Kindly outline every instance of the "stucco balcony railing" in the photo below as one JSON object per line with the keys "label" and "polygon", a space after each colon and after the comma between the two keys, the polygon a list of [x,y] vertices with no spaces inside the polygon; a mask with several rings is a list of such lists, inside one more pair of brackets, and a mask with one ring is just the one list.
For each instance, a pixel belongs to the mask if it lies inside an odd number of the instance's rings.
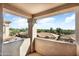
{"label": "stucco balcony railing", "polygon": [[26,55],[29,48],[28,48],[30,45],[30,38],[14,38],[18,40],[14,40],[3,42],[3,46],[2,51],[3,49],[2,53],[3,51],[3,56],[25,56]]}
{"label": "stucco balcony railing", "polygon": [[41,56],[39,55],[44,56],[75,56],[76,54],[76,44],[69,43],[65,42],[63,42],[52,40],[41,38],[36,38],[35,41],[35,51],[37,51],[31,54],[28,55],[31,56]]}

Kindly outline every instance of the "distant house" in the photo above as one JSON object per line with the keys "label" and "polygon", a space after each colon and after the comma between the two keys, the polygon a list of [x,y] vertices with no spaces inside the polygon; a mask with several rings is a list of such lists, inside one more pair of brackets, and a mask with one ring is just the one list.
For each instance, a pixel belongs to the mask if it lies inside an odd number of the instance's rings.
{"label": "distant house", "polygon": [[24,32],[16,33],[16,35],[17,37],[26,38],[28,37],[28,31]]}
{"label": "distant house", "polygon": [[74,38],[76,38],[75,34],[70,34],[72,35],[62,35],[60,38],[60,40],[73,43],[76,39]]}
{"label": "distant house", "polygon": [[57,39],[59,35],[53,33],[41,32],[37,34],[37,37],[44,38],[55,39]]}

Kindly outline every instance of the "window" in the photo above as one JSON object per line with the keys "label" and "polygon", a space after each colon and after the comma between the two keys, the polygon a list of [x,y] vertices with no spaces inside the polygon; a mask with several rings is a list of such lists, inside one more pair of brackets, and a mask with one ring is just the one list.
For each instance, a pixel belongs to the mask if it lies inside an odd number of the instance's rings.
{"label": "window", "polygon": [[37,36],[39,38],[45,38],[53,40],[61,41],[65,42],[74,43],[76,39],[75,36],[75,12],[71,12],[67,13],[61,14],[54,16],[53,16],[46,18],[37,20],[37,26],[38,28],[37,33],[38,31]]}
{"label": "window", "polygon": [[4,25],[5,29],[4,27],[5,32],[4,35],[6,36],[4,36],[6,39],[10,37],[18,37],[25,38],[29,36],[27,36],[28,32],[28,23],[26,18],[21,18],[23,17],[18,16],[8,13],[4,13],[4,23],[5,27]]}

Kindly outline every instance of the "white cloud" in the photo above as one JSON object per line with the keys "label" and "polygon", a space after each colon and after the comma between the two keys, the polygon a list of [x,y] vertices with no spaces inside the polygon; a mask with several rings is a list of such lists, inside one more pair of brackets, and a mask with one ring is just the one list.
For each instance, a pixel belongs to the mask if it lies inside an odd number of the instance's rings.
{"label": "white cloud", "polygon": [[52,17],[47,17],[49,18],[45,18],[37,20],[37,23],[49,23],[51,20],[52,22],[56,19]]}
{"label": "white cloud", "polygon": [[27,19],[21,18],[13,18],[15,21],[12,22],[11,25],[12,28],[18,28],[19,29],[28,27]]}
{"label": "white cloud", "polygon": [[71,13],[65,13],[62,15],[67,16]]}
{"label": "white cloud", "polygon": [[74,19],[75,21],[75,14],[71,14],[73,15],[66,17],[65,22],[65,23],[69,23],[73,21]]}
{"label": "white cloud", "polygon": [[8,13],[3,13],[3,16],[10,17],[8,16],[12,16]]}
{"label": "white cloud", "polygon": [[37,20],[37,28],[42,29],[40,28],[45,29],[50,29],[50,27],[52,27],[55,20],[55,18],[53,17],[47,17],[49,18],[45,18]]}

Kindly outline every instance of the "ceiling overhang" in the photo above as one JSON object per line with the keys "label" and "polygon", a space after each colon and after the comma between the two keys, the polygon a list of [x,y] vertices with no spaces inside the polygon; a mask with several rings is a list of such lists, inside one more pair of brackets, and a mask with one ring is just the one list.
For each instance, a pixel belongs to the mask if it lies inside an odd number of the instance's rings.
{"label": "ceiling overhang", "polygon": [[72,12],[76,10],[78,7],[79,9],[79,4],[72,3],[69,3],[65,4],[58,6],[54,8],[48,9],[50,10],[46,10],[44,11],[33,15],[34,18],[39,19],[37,18],[42,18],[51,16],[64,13],[67,12]]}
{"label": "ceiling overhang", "polygon": [[[39,18],[43,18],[49,16],[58,14],[68,11],[73,11],[77,6],[78,8],[79,4],[75,3],[70,3],[60,4],[56,6],[56,5],[51,8],[49,8],[45,10],[43,9],[44,10],[40,12],[33,14],[35,13],[30,14],[32,13],[27,12],[27,10],[23,10],[21,7],[19,8],[16,6],[12,4],[6,3],[8,4],[4,4],[4,10],[5,12],[9,12],[23,17],[32,18],[38,19]],[[25,8],[27,8],[26,5]],[[28,10],[30,10],[29,8]],[[26,2],[26,4],[27,4],[27,3]],[[21,5],[21,4],[20,3],[20,5]],[[33,8],[34,8],[34,7],[33,6]],[[41,8],[41,7],[40,6],[40,8]]]}
{"label": "ceiling overhang", "polygon": [[32,18],[32,15],[27,12],[25,12],[22,10],[10,4],[6,3],[4,5],[4,12],[8,12],[19,16],[30,18]]}

